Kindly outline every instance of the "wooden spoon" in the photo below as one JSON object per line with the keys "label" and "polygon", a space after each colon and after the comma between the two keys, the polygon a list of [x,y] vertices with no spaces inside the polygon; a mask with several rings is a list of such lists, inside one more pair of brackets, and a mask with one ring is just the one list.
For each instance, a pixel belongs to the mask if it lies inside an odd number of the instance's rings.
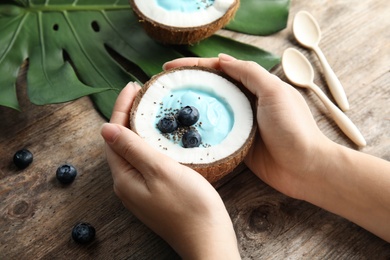
{"label": "wooden spoon", "polygon": [[314,79],[314,73],[313,69],[311,65],[304,55],[297,50],[292,48],[289,48],[284,51],[282,58],[282,65],[284,72],[289,80],[294,84],[300,87],[311,89],[318,96],[330,113],[332,117],[340,128],[353,142],[359,146],[365,146],[366,142],[364,138],[354,123],[336,106],[332,103],[329,99],[313,81]]}
{"label": "wooden spoon", "polygon": [[293,29],[293,33],[297,41],[304,46],[314,51],[318,57],[323,68],[323,72],[326,80],[328,84],[330,90],[337,103],[342,110],[345,111],[349,109],[349,104],[344,90],[339,80],[333,71],[323,53],[319,47],[319,43],[321,38],[321,31],[318,24],[314,18],[311,14],[305,11],[300,11],[295,15],[292,28]]}

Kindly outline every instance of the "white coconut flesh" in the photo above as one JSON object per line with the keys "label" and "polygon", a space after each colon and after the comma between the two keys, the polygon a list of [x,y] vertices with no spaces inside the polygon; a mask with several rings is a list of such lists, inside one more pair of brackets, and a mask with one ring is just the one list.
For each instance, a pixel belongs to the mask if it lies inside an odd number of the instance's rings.
{"label": "white coconut flesh", "polygon": [[181,28],[196,27],[209,24],[221,18],[235,2],[234,0],[133,0],[139,10],[143,15],[156,22],[164,25]]}
{"label": "white coconut flesh", "polygon": [[[136,132],[152,146],[159,150],[159,151],[184,164],[207,164],[212,163],[230,156],[243,146],[247,141],[251,133],[253,126],[253,114],[251,104],[247,97],[236,85],[220,75],[214,73],[206,70],[194,69],[193,67],[189,69],[172,70],[155,76],[152,83],[143,94],[132,117],[132,128]],[[220,125],[221,116],[225,116],[228,110],[230,123],[225,123],[229,128],[225,137],[216,144],[207,144],[203,142],[207,134],[207,129],[199,129],[199,123],[197,124],[198,130],[202,130],[202,143],[199,147],[189,148],[184,148],[181,143],[173,140],[164,136],[158,128],[156,122],[161,115],[161,111],[170,108],[163,105],[162,101],[170,98],[174,92],[185,92],[196,92],[192,101],[187,99],[184,104],[183,100],[177,100],[181,107],[189,105],[197,106],[200,113],[199,122],[203,122],[211,115],[211,124],[217,127]],[[221,115],[214,115],[220,113],[214,109],[215,106],[209,106],[207,103],[213,103],[214,101],[218,103],[216,107],[225,106]],[[206,104],[197,102],[207,96],[209,98]],[[205,93],[204,96],[196,96],[200,93]],[[211,130],[211,139],[215,133]]]}

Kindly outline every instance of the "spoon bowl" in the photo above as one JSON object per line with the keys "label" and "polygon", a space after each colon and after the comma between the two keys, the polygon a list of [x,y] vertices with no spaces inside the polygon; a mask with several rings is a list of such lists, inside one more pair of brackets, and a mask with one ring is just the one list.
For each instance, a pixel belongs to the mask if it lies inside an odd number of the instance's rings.
{"label": "spoon bowl", "polygon": [[315,52],[318,57],[323,68],[324,75],[329,87],[332,94],[340,108],[344,111],[349,110],[349,104],[344,90],[339,80],[333,71],[324,55],[318,45],[321,39],[321,31],[319,26],[314,17],[309,13],[305,11],[300,11],[295,15],[292,28],[294,36],[299,43],[305,47],[311,49]]}
{"label": "spoon bowl", "polygon": [[312,67],[308,60],[304,57],[302,53],[292,48],[288,48],[283,54],[282,62],[282,66],[287,78],[294,84],[300,87],[309,88],[314,79],[314,72]]}
{"label": "spoon bowl", "polygon": [[284,51],[282,58],[282,67],[285,74],[288,79],[295,85],[299,87],[311,89],[320,99],[323,103],[330,113],[332,117],[340,128],[353,142],[359,146],[365,146],[366,142],[364,138],[358,129],[354,124],[338,107],[333,104],[317,85],[313,82],[314,78],[314,72],[312,67],[310,63],[302,53],[297,50],[293,48],[289,48]]}
{"label": "spoon bowl", "polygon": [[319,25],[311,14],[305,11],[299,11],[295,16],[293,23],[293,33],[297,41],[302,45],[308,48],[312,48],[317,47],[321,39],[321,31]]}

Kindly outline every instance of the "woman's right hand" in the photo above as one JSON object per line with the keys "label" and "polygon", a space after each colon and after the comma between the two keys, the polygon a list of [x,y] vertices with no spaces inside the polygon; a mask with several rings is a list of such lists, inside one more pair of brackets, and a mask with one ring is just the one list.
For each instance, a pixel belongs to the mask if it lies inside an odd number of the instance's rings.
{"label": "woman's right hand", "polygon": [[223,54],[216,58],[183,58],[165,64],[165,69],[187,65],[196,65],[216,68],[221,70],[248,88],[257,98],[257,118],[260,135],[246,158],[246,163],[251,170],[264,181],[281,192],[292,197],[306,201],[344,217],[384,239],[390,243],[390,225],[388,220],[390,215],[390,162],[337,144],[324,136],[317,126],[304,99],[296,89],[265,70],[254,62],[237,60],[232,57]]}
{"label": "woman's right hand", "polygon": [[222,53],[218,58],[184,58],[165,63],[164,69],[182,66],[204,66],[219,69],[234,79],[240,82],[257,97],[257,118],[260,136],[256,140],[245,161],[248,167],[265,182],[285,194],[303,200],[304,184],[313,171],[317,161],[323,160],[321,152],[332,142],[324,136],[317,126],[305,101],[297,90],[277,77],[271,74],[255,62],[238,60]]}

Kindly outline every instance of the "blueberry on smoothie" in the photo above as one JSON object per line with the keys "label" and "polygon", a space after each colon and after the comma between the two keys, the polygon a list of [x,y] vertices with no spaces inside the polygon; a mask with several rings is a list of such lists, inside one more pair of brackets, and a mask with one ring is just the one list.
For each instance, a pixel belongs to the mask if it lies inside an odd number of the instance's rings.
{"label": "blueberry on smoothie", "polygon": [[170,133],[174,131],[178,128],[178,124],[174,116],[166,116],[162,118],[161,118],[158,123],[157,126],[159,130],[163,133]]}
{"label": "blueberry on smoothie", "polygon": [[195,130],[189,130],[183,135],[182,140],[182,141],[184,148],[190,148],[199,147],[201,143],[202,139],[199,133]]}
{"label": "blueberry on smoothie", "polygon": [[186,106],[180,110],[178,114],[178,120],[181,125],[186,126],[190,126],[195,124],[199,119],[199,112],[195,107],[191,106]]}

